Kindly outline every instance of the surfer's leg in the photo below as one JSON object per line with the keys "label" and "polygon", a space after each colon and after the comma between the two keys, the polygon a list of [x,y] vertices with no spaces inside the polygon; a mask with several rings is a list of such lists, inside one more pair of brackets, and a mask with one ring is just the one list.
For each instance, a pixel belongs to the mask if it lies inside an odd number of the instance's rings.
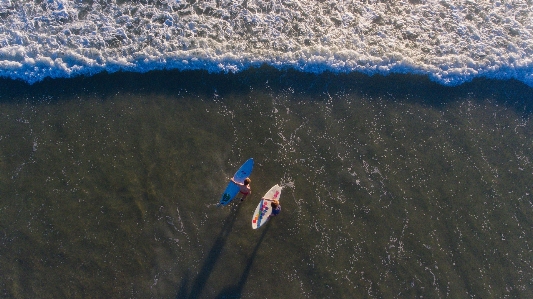
{"label": "surfer's leg", "polygon": [[249,193],[244,194],[246,193],[240,193],[243,194],[241,198],[241,201],[244,201],[246,198],[248,194]]}

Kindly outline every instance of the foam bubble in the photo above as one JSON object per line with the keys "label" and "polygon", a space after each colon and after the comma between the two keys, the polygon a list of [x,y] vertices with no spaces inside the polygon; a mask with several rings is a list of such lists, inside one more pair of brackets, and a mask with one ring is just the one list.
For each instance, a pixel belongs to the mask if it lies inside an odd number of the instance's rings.
{"label": "foam bubble", "polygon": [[20,79],[33,83],[48,77],[65,77],[123,70],[143,72],[156,69],[203,69],[213,72],[238,72],[253,66],[266,64],[279,68],[293,68],[307,72],[360,72],[370,74],[411,73],[428,75],[432,79],[445,85],[457,85],[480,76],[501,79],[515,78],[533,87],[533,37],[532,14],[526,1],[515,1],[511,6],[497,2],[425,1],[415,4],[399,1],[385,4],[378,1],[353,2],[277,1],[251,0],[240,3],[204,1],[192,4],[182,1],[151,1],[135,4],[123,1],[101,4],[97,2],[51,0],[38,4],[33,1],[17,1],[1,0],[0,5],[2,19],[0,26],[0,76]]}

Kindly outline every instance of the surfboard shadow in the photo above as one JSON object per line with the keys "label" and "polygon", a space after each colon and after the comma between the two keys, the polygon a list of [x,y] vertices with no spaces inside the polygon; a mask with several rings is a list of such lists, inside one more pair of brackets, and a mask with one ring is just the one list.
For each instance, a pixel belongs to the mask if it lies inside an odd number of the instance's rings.
{"label": "surfboard shadow", "polygon": [[192,299],[199,298],[213,269],[216,264],[225,245],[228,236],[231,231],[240,211],[241,205],[238,205],[234,213],[232,213],[226,217],[222,229],[213,244],[203,264],[199,273],[193,282],[190,291],[188,289],[189,272],[187,271],[186,275],[182,279],[178,293],[176,297],[177,299],[186,298]]}
{"label": "surfboard shadow", "polygon": [[228,299],[241,298],[242,290],[243,290],[247,280],[250,272],[252,268],[253,262],[260,246],[270,227],[270,220],[264,227],[260,237],[246,264],[246,266],[239,280],[235,285],[229,286],[223,289],[215,298],[220,299]]}

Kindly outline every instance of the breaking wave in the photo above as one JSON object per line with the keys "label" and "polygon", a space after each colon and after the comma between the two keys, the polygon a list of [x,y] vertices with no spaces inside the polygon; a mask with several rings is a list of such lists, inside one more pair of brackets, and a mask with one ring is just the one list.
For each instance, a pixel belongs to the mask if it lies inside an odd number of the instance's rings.
{"label": "breaking wave", "polygon": [[280,0],[135,0],[131,1],[121,0],[0,0],[0,76],[34,83],[44,79],[96,74],[103,71],[112,72],[120,70],[138,72],[163,69],[204,70],[211,72],[238,72],[254,66],[265,64],[281,69],[292,68],[306,72],[359,72],[370,74],[410,73],[427,75],[433,80],[445,85],[457,85],[477,77],[519,80],[533,87],[533,6],[527,1],[435,1],[413,0],[406,1]]}

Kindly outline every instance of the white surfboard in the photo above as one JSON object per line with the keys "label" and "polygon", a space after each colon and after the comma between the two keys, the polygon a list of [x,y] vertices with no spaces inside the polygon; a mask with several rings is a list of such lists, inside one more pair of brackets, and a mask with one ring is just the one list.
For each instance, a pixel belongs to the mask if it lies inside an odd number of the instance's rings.
{"label": "white surfboard", "polygon": [[282,188],[277,184],[271,188],[263,197],[260,201],[253,215],[252,220],[252,228],[255,229],[259,228],[267,222],[272,211],[271,203],[273,199],[279,200],[280,198]]}

